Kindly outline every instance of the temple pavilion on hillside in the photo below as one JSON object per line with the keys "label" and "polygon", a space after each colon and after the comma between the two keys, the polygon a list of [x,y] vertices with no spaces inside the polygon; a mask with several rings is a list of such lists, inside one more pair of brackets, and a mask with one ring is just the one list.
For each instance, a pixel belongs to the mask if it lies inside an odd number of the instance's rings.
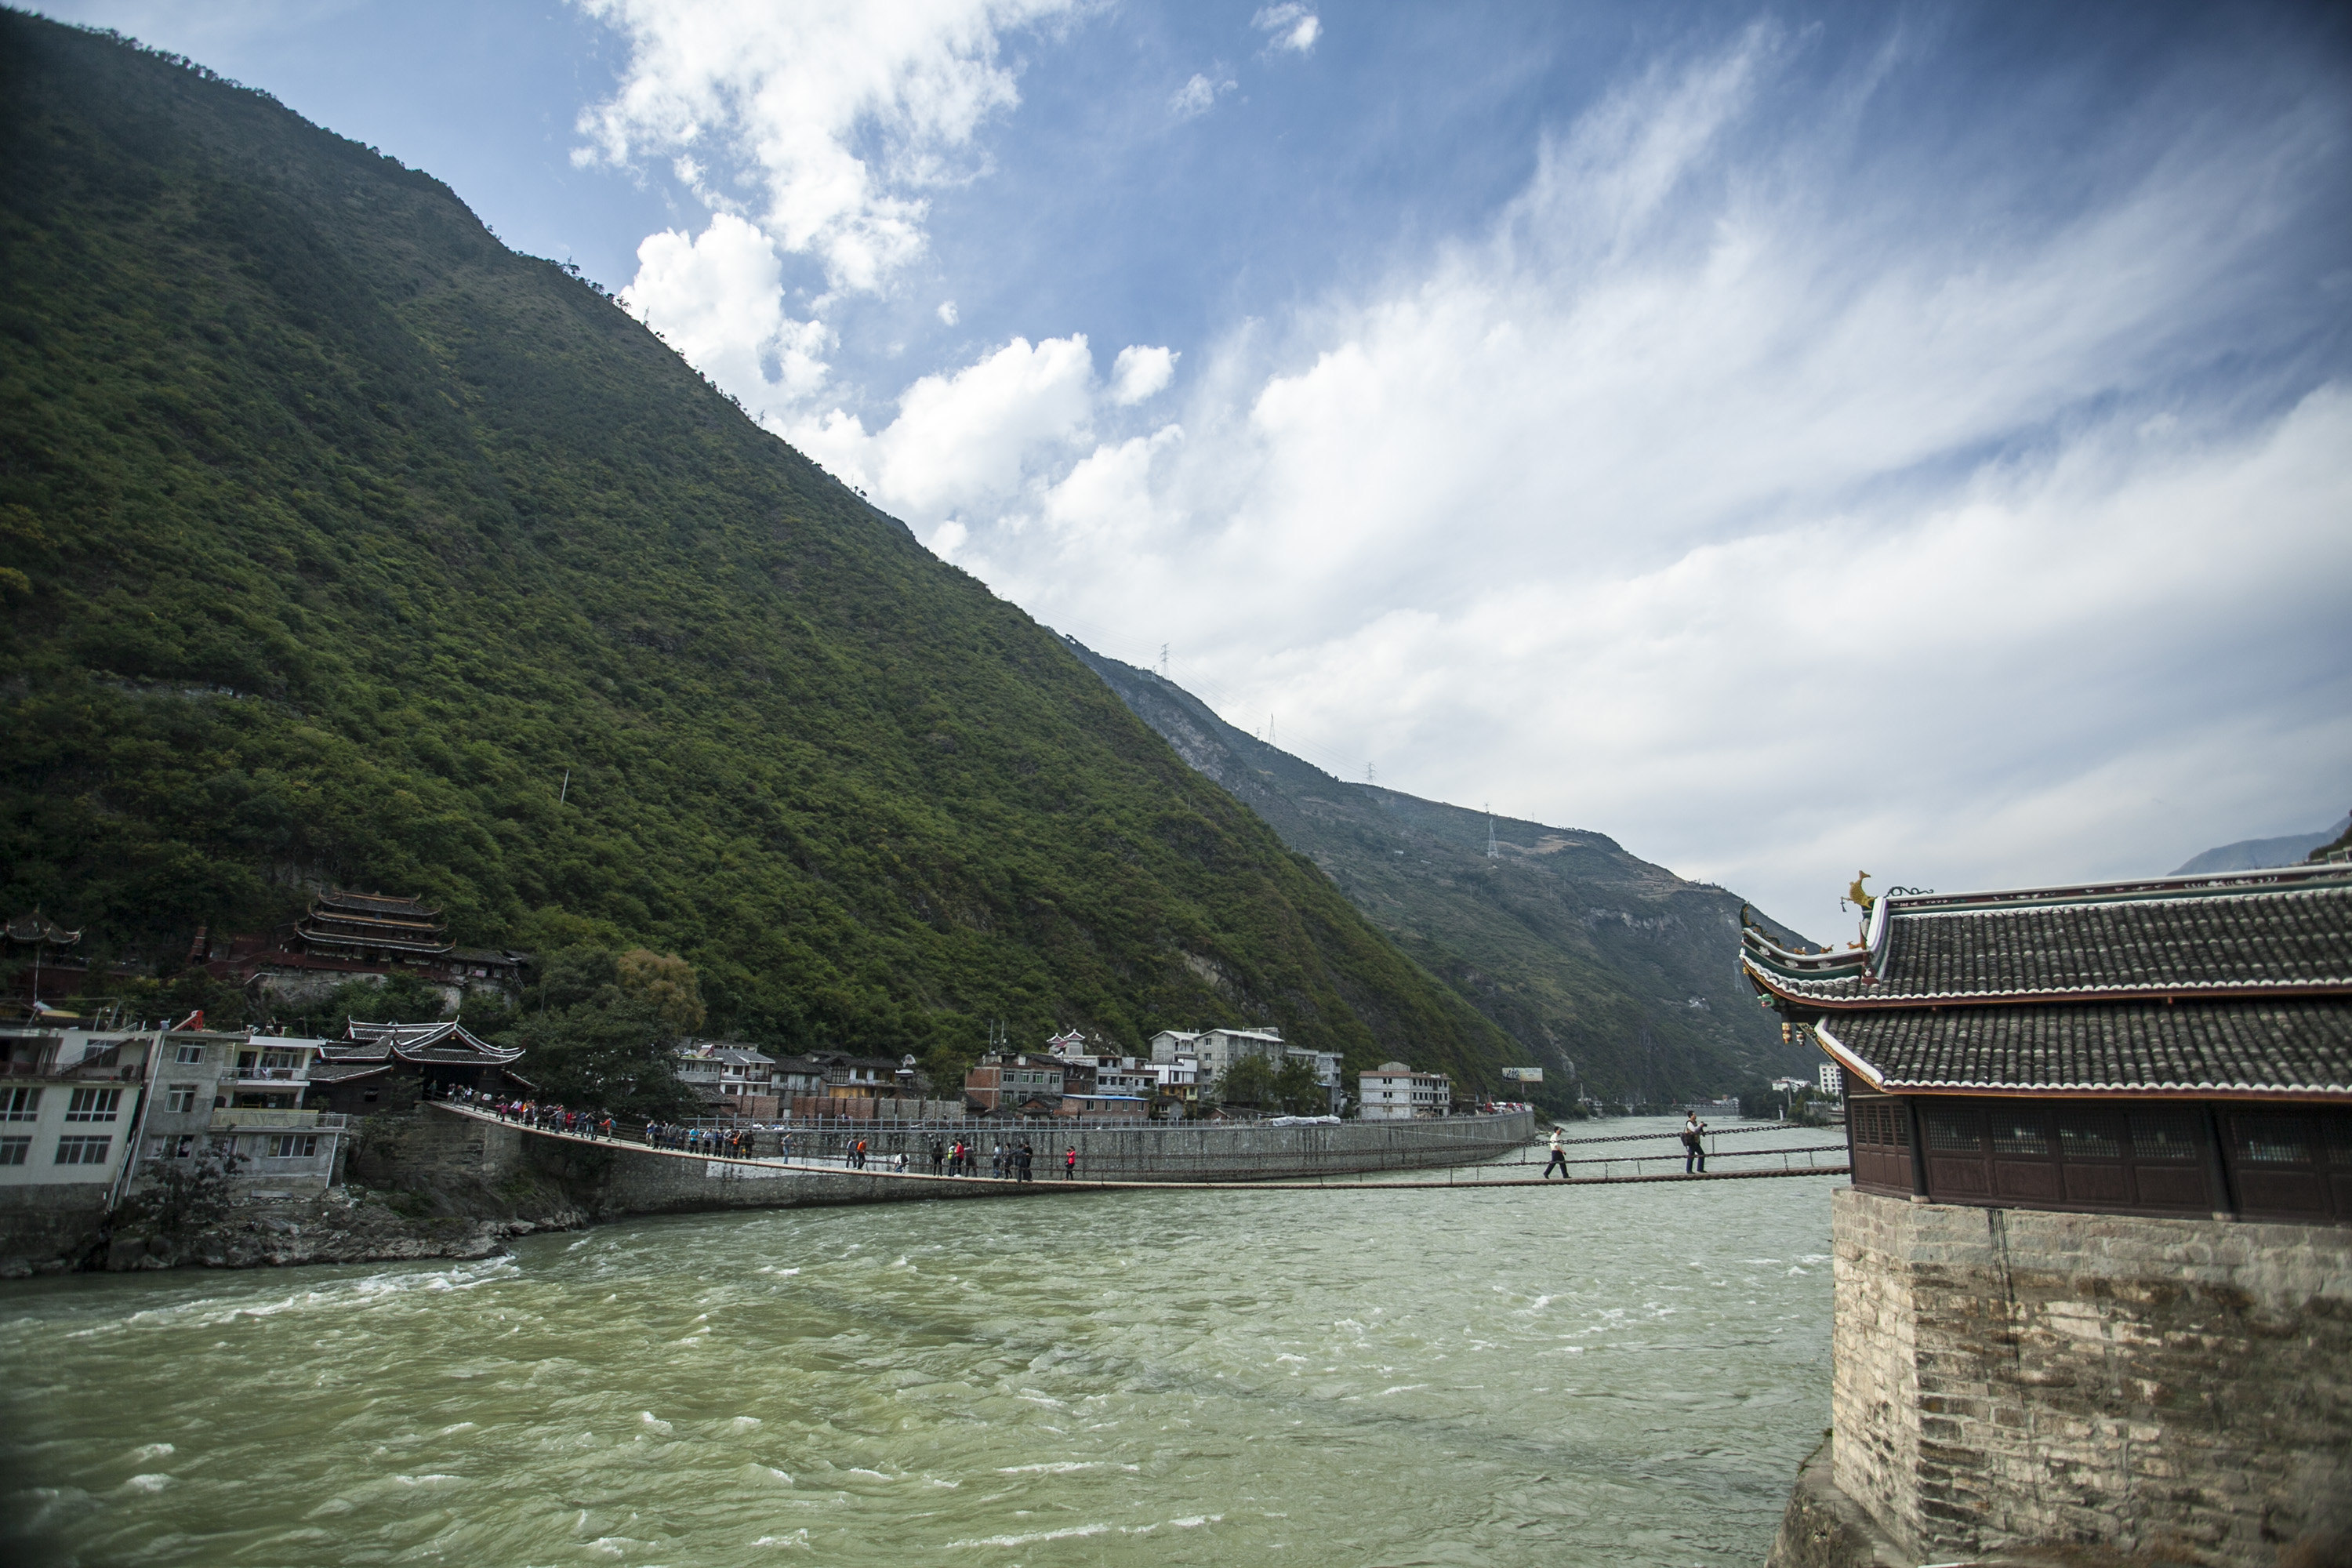
{"label": "temple pavilion on hillside", "polygon": [[410,974],[447,989],[453,1003],[467,992],[498,991],[511,999],[520,994],[532,955],[510,951],[460,948],[452,944],[443,913],[418,899],[332,889],[316,895],[303,917],[269,933],[215,938],[200,928],[190,955],[215,977],[238,985],[256,985],[299,1003],[312,1000],[342,979],[365,975]]}
{"label": "temple pavilion on hillside", "polygon": [[426,907],[418,900],[334,889],[316,896],[308,913],[296,924],[293,945],[318,956],[372,963],[389,961],[415,963],[444,957],[454,950],[441,911]]}
{"label": "temple pavilion on hillside", "polygon": [[310,1071],[310,1104],[346,1114],[372,1114],[410,1109],[421,1098],[439,1098],[460,1087],[494,1096],[535,1096],[537,1087],[512,1069],[523,1052],[482,1042],[455,1022],[414,1025],[352,1022],[346,1041],[322,1046]]}
{"label": "temple pavilion on hillside", "polygon": [[1967,895],[1886,895],[1871,903],[1862,942],[1841,952],[1794,952],[1751,927],[1743,931],[1743,967],[1764,1004],[1811,1034],[1844,1074],[1854,1186],[1945,1204],[2352,1224],[2352,866],[2330,865]]}

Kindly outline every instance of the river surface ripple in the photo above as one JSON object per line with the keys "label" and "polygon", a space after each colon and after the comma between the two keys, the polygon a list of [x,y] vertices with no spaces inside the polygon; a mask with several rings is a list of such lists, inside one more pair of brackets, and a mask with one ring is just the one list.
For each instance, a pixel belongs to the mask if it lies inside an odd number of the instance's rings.
{"label": "river surface ripple", "polygon": [[9,1543],[32,1560],[100,1563],[1195,1563],[1761,1565],[1800,1460],[1828,1421],[1831,1176],[1786,1180],[1485,1192],[1096,1193],[1044,1202],[950,1203],[645,1219],[522,1240],[513,1257],[480,1263],[91,1277],[19,1283],[0,1293]]}

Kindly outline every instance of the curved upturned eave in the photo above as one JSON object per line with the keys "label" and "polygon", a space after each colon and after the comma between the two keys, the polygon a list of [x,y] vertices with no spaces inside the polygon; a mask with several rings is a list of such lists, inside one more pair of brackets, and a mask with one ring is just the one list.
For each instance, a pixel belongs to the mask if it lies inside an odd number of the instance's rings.
{"label": "curved upturned eave", "polygon": [[1827,995],[1799,988],[1743,952],[1742,963],[1753,982],[1780,1000],[1801,1006],[1832,1011],[1859,1011],[2070,1003],[2288,999],[2319,996],[2352,996],[2352,978],[2284,982],[2246,981],[2179,982],[2123,986],[2054,987],[2005,992],[1887,992],[1869,996]]}

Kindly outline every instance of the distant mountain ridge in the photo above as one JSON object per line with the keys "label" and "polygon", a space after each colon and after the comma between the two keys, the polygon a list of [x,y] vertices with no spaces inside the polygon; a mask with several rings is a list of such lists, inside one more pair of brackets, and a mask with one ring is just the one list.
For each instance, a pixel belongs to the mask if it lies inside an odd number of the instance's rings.
{"label": "distant mountain ridge", "polygon": [[2325,831],[2268,838],[2243,840],[2205,850],[2177,868],[2171,875],[2189,875],[2265,868],[2303,863],[2313,851],[2328,845],[2352,828],[2352,813]]}
{"label": "distant mountain ridge", "polygon": [[750,419],[646,329],[569,268],[510,252],[439,182],[180,61],[110,37],[0,9],[0,914],[40,910],[88,932],[84,951],[164,968],[184,963],[194,932],[268,931],[324,882],[425,898],[462,945],[654,947],[696,965],[712,1032],[777,1047],[914,1055],[952,1085],[1000,1021],[1020,1041],[1078,1026],[1136,1051],[1160,1027],[1261,1020],[1362,1068],[1401,1054],[1446,1066],[1499,1060],[1512,1048],[1492,1024],[1400,952],[1259,819],[1187,768],[1049,634]]}
{"label": "distant mountain ridge", "polygon": [[[1783,1045],[1776,1020],[1759,1009],[1736,965],[1741,900],[1728,889],[1688,881],[1632,855],[1602,835],[1503,817],[1491,818],[1498,856],[1487,858],[1488,815],[1338,778],[1225,722],[1197,697],[1158,675],[1066,642],[1193,768],[1223,786],[1328,874],[1350,900],[1412,955],[1510,1036],[1551,1078],[1573,1065],[1589,1089],[1608,1100],[1661,1100],[1730,1088],[1787,1072],[1811,1077],[1815,1060],[1808,1048]],[[1755,914],[1791,941],[1804,940]]]}

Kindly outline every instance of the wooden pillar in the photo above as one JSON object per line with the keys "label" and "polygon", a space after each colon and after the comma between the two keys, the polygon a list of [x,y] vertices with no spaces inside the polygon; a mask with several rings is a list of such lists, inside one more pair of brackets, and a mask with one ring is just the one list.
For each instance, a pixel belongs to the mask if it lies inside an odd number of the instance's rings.
{"label": "wooden pillar", "polygon": [[2223,1142],[2225,1128],[2215,1103],[2208,1100],[2200,1104],[2205,1132],[2205,1150],[2209,1192],[2219,1206],[2213,1212],[2216,1218],[2235,1218],[2240,1207],[2238,1197],[2231,1174]]}
{"label": "wooden pillar", "polygon": [[[1918,1113],[1916,1096],[1904,1096],[1901,1100],[1902,1111],[1908,1124],[1912,1189],[1912,1202],[1929,1202],[1923,1120]],[[1849,1123],[1852,1120],[1852,1111],[1849,1106]]]}

